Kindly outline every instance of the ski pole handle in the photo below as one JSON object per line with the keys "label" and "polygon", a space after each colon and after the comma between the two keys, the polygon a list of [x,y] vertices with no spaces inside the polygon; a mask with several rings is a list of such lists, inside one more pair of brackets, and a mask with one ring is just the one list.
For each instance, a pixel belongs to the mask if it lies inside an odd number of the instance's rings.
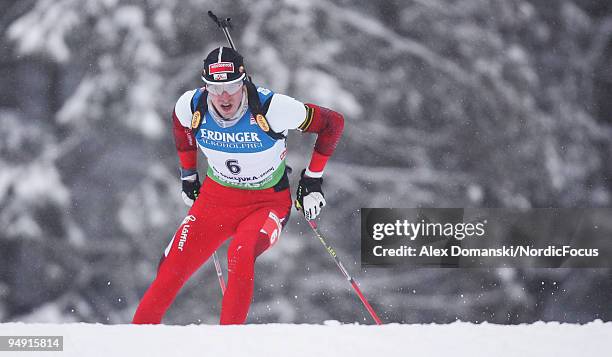
{"label": "ski pole handle", "polygon": [[231,28],[231,22],[230,24],[231,18],[229,18],[229,17],[223,20],[220,20],[213,12],[209,10],[208,13],[209,17],[221,28],[228,27],[226,28]]}

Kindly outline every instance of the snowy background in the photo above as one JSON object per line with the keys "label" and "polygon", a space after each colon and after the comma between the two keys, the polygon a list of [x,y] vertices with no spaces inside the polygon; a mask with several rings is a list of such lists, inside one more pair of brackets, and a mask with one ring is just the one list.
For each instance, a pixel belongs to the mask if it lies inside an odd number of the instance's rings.
{"label": "snowy background", "polygon": [[[159,257],[187,210],[181,200],[170,117],[174,102],[183,91],[200,86],[199,74],[203,56],[226,40],[205,14],[208,9],[233,18],[233,36],[257,84],[343,112],[346,118],[346,132],[326,175],[324,187],[328,201],[320,226],[385,322],[414,323],[465,321],[510,324],[540,320],[574,322],[612,319],[612,271],[601,269],[456,269],[359,268],[359,208],[368,207],[608,207],[612,200],[612,3],[602,0],[399,0],[379,1],[273,0],[225,2],[194,0],[0,0],[0,322],[93,322],[112,324],[129,322],[141,296],[153,278]],[[369,318],[336,266],[295,213],[279,244],[258,259],[254,300],[248,322],[318,323],[330,319],[368,323]],[[166,316],[165,324],[218,323],[220,294],[212,264],[208,262],[187,284]],[[299,171],[305,164],[315,138],[295,133],[290,136],[289,164]]]}

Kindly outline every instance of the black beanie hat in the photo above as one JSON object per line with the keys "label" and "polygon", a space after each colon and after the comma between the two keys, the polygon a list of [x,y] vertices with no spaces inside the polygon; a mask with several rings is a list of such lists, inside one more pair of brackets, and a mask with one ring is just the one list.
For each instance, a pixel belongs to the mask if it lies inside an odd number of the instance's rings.
{"label": "black beanie hat", "polygon": [[202,80],[207,83],[224,83],[233,82],[244,79],[246,75],[244,68],[243,57],[236,51],[231,48],[225,47],[219,47],[208,54],[204,61],[204,67],[202,73]]}

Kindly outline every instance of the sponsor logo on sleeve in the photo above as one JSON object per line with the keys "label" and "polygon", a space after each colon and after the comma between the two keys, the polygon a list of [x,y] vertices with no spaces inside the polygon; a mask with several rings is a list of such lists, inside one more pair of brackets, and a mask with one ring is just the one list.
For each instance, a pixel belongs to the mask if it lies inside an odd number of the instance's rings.
{"label": "sponsor logo on sleeve", "polygon": [[268,123],[265,117],[261,114],[257,114],[256,119],[256,121],[260,128],[265,132],[269,132],[270,130],[269,124]]}
{"label": "sponsor logo on sleeve", "polygon": [[191,122],[191,128],[194,129],[198,128],[200,124],[201,119],[201,115],[199,111],[195,111],[193,114]]}

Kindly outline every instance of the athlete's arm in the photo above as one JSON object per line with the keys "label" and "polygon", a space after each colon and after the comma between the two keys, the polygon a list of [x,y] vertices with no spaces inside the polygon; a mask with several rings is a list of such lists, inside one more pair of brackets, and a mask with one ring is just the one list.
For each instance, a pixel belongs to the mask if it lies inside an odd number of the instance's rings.
{"label": "athlete's arm", "polygon": [[329,158],[333,153],[341,137],[344,126],[344,119],[341,114],[332,110],[313,104],[305,104],[285,95],[275,93],[271,100],[268,111],[266,115],[272,129],[277,132],[284,132],[285,130],[296,129],[303,132],[314,133],[318,135],[308,168],[306,171],[306,176],[316,178],[322,177],[323,171]]}
{"label": "athlete's arm", "polygon": [[317,133],[317,138],[308,168],[302,172],[296,194],[296,209],[302,210],[307,220],[315,219],[326,204],[322,189],[322,177],[325,166],[329,158],[333,153],[340,139],[344,126],[344,120],[342,115],[329,109],[312,104],[305,104],[307,112],[306,118],[298,129],[304,132]]}
{"label": "athlete's arm", "polygon": [[344,124],[344,119],[341,114],[332,110],[309,103],[305,104],[308,113],[305,120],[298,128],[302,132],[316,133],[317,137],[309,165],[305,173],[306,177],[317,178],[321,178],[327,162],[335,150],[343,132]]}
{"label": "athlete's arm", "polygon": [[173,113],[173,131],[177,153],[178,154],[181,170],[196,170],[197,166],[197,147],[193,136],[192,129],[182,126],[175,113]]}
{"label": "athlete's arm", "polygon": [[296,208],[302,211],[308,220],[315,219],[326,204],[322,190],[322,178],[323,172],[329,158],[333,153],[340,139],[344,126],[344,120],[341,114],[332,110],[313,104],[304,104],[290,97],[284,95],[274,94],[268,107],[267,118],[271,128],[276,132],[284,132],[290,129],[297,129],[301,131],[317,134],[317,138],[308,168],[302,171],[296,194]]}
{"label": "athlete's arm", "polygon": [[192,116],[190,103],[195,91],[188,91],[183,94],[176,103],[172,116],[173,126],[173,131],[177,153],[179,158],[181,172],[186,171],[195,171],[197,168],[197,148],[191,128],[191,118]]}
{"label": "athlete's arm", "polygon": [[196,91],[188,91],[181,96],[176,104],[172,115],[173,127],[173,132],[177,153],[179,158],[182,187],[182,198],[186,205],[192,206],[199,194],[200,188],[200,182],[197,170],[197,148],[191,127],[191,100]]}

